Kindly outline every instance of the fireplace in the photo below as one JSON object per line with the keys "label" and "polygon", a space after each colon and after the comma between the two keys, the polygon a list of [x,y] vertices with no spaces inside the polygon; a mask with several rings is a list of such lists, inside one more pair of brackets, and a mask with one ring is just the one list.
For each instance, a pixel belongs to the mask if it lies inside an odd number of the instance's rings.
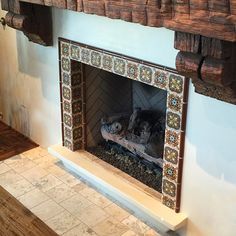
{"label": "fireplace", "polygon": [[181,182],[182,171],[187,101],[188,80],[184,77],[179,75],[175,70],[100,49],[63,39],[59,39],[61,104],[63,145],[72,151],[85,150],[127,173],[152,188],[162,193],[162,203],[178,213],[180,206]]}

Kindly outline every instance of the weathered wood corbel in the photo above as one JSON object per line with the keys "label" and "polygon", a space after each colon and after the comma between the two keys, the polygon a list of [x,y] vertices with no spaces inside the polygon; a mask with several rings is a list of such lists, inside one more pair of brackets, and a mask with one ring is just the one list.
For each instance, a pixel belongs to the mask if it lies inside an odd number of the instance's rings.
{"label": "weathered wood corbel", "polygon": [[196,92],[208,96],[231,103],[236,104],[236,66],[235,68],[236,60],[236,43],[205,37],[200,35],[188,34],[190,33],[175,32],[175,48],[179,50],[176,60],[176,67],[179,73],[192,79]]}
{"label": "weathered wood corbel", "polygon": [[27,36],[30,41],[46,46],[52,45],[52,25],[51,10],[49,7],[28,3],[18,1],[14,0],[1,0],[2,9],[8,11],[5,17],[6,24],[10,27],[21,31]]}

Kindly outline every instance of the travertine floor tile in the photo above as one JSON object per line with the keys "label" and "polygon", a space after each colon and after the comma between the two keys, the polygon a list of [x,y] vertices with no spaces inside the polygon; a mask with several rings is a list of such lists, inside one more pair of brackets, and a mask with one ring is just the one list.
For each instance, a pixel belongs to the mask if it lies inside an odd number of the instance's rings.
{"label": "travertine floor tile", "polygon": [[21,155],[16,155],[3,161],[5,164],[10,165],[18,162],[22,159],[22,155],[20,154]]}
{"label": "travertine floor tile", "polygon": [[120,236],[130,229],[125,225],[111,217],[110,217],[98,224],[94,227],[93,228],[96,233],[101,236]]}
{"label": "travertine floor tile", "polygon": [[57,186],[53,188],[46,192],[46,193],[50,198],[59,203],[60,202],[61,202],[75,195],[76,193],[77,195],[77,192],[67,185],[63,183],[63,184]]}
{"label": "travertine floor tile", "polygon": [[15,196],[21,202],[35,214],[44,221],[59,234],[65,236],[156,236],[160,235],[128,212],[121,208],[98,192],[85,184],[64,169],[60,167],[60,163],[44,149],[38,147],[23,154],[15,156],[0,163],[0,184]]}
{"label": "travertine floor tile", "polygon": [[24,156],[31,160],[34,160],[42,157],[48,155],[48,154],[47,150],[40,147],[39,147],[32,149],[23,153],[23,157]]}
{"label": "travertine floor tile", "polygon": [[30,209],[38,205],[47,200],[49,200],[49,197],[38,189],[37,188],[19,197],[18,198],[19,201],[29,209]]}
{"label": "travertine floor tile", "polygon": [[64,234],[62,235],[65,236],[98,236],[93,230],[83,223],[80,224],[74,228],[70,230]]}
{"label": "travertine floor tile", "polygon": [[40,158],[33,160],[39,167],[47,169],[48,168],[53,165],[60,160],[58,160],[58,159],[50,155],[45,155],[47,156],[44,156]]}
{"label": "travertine floor tile", "polygon": [[158,233],[152,229],[149,230],[145,232],[145,236],[160,236],[162,235]]}
{"label": "travertine floor tile", "polygon": [[87,186],[87,185],[82,182],[72,187],[77,193],[80,193],[80,191],[88,187]]}
{"label": "travertine floor tile", "polygon": [[59,177],[65,175],[67,173],[66,170],[63,169],[56,165],[51,165],[53,166],[49,166],[47,169],[47,171],[57,177]]}
{"label": "travertine floor tile", "polygon": [[81,223],[77,218],[68,212],[66,211],[64,211],[59,214],[55,216],[47,221],[46,220],[47,225],[51,228],[57,233],[60,235],[70,230]]}
{"label": "travertine floor tile", "polygon": [[108,213],[108,214],[114,218],[119,221],[121,221],[128,217],[130,215],[129,212],[126,211],[117,205],[113,203],[113,204],[110,205],[103,209]]}
{"label": "travertine floor tile", "polygon": [[63,175],[58,177],[60,180],[71,187],[75,186],[76,185],[81,183],[81,181],[79,179],[68,173],[67,173]]}
{"label": "travertine floor tile", "polygon": [[92,204],[92,203],[85,198],[81,195],[79,194],[77,194],[72,197],[60,203],[60,205],[70,212],[71,213],[75,215],[77,214],[77,215],[81,214],[82,211],[86,208]]}
{"label": "travertine floor tile", "polygon": [[12,163],[10,163],[8,165],[9,167],[18,173],[21,173],[26,171],[36,166],[36,164],[32,161],[26,158],[22,158],[17,161]]}
{"label": "travertine floor tile", "polygon": [[55,216],[64,211],[64,209],[62,207],[52,200],[48,200],[44,202],[31,209],[32,212],[42,220],[45,221]]}
{"label": "travertine floor tile", "polygon": [[37,166],[29,170],[22,173],[21,174],[21,175],[34,185],[36,185],[39,181],[40,183],[41,178],[47,175],[48,175],[47,171]]}
{"label": "travertine floor tile", "polygon": [[15,197],[18,197],[34,189],[35,187],[30,183],[26,180],[24,179],[21,180],[14,183],[8,184],[5,188],[9,193]]}
{"label": "travertine floor tile", "polygon": [[1,162],[0,163],[0,175],[10,170],[10,169],[5,163]]}
{"label": "travertine floor tile", "polygon": [[80,212],[77,216],[81,221],[90,227],[92,227],[109,217],[109,215],[101,208],[93,204],[92,205]]}
{"label": "travertine floor tile", "polygon": [[35,186],[42,191],[45,192],[63,183],[61,182],[63,181],[61,181],[57,178],[54,176],[50,174],[49,175],[42,177],[39,181],[35,183]]}
{"label": "travertine floor tile", "polygon": [[23,179],[23,177],[15,172],[14,170],[10,170],[0,175],[0,185],[4,187],[19,181]]}
{"label": "travertine floor tile", "polygon": [[139,235],[134,232],[135,231],[130,230],[121,235],[124,236],[141,236],[141,234],[139,234]]}
{"label": "travertine floor tile", "polygon": [[112,204],[112,202],[101,194],[96,191],[93,189],[89,187],[86,188],[84,188],[81,192],[80,190],[81,195],[82,195],[89,200],[95,204],[103,208],[111,204]]}
{"label": "travertine floor tile", "polygon": [[124,223],[126,225],[132,230],[136,233],[141,234],[139,233],[143,234],[148,230],[151,228],[144,223],[135,217],[136,216],[130,215],[129,217],[122,221],[122,223]]}

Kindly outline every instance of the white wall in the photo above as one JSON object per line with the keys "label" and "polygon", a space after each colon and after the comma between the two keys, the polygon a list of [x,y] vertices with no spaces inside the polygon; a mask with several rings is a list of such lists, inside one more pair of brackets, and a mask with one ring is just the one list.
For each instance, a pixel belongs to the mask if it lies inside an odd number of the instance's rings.
{"label": "white wall", "polygon": [[[57,38],[62,37],[121,53],[174,68],[176,52],[173,47],[174,39],[174,33],[168,30],[151,28],[101,17],[58,10],[53,10],[54,34],[54,46],[46,48],[29,42],[23,34],[8,28],[6,31],[0,30],[0,109],[4,114],[4,121],[27,135],[44,147],[61,142],[60,119],[59,83],[58,66]],[[195,236],[228,236],[235,235],[236,223],[236,170],[236,156],[234,148],[236,129],[236,106],[221,102],[196,94],[191,86],[190,92],[185,156],[183,186],[182,211],[189,215],[189,223],[187,228],[181,232],[182,235]]]}

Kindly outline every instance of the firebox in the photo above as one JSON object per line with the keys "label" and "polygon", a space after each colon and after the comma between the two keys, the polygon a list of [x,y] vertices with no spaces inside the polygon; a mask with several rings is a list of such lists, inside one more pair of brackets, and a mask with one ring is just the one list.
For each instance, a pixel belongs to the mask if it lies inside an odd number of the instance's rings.
{"label": "firebox", "polygon": [[73,151],[83,149],[137,179],[162,194],[162,203],[179,212],[180,203],[181,181],[183,158],[187,101],[188,80],[184,77],[179,75],[175,70],[133,58],[63,39],[59,39],[60,65],[60,77],[63,144],[63,145]]}

